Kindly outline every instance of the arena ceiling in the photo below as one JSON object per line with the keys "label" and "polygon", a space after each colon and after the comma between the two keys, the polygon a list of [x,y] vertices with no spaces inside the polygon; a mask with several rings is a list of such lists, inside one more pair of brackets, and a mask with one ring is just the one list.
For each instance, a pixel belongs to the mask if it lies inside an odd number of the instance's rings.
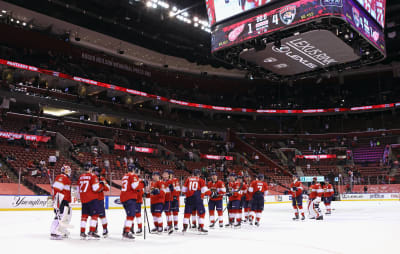
{"label": "arena ceiling", "polygon": [[[169,17],[168,12],[159,8],[148,8],[145,1],[137,0],[84,0],[38,0],[34,1],[14,0],[5,0],[5,1],[84,27],[144,47],[169,55],[183,58],[201,65],[210,65],[214,67],[224,67],[229,69],[231,67],[211,57],[210,50],[210,34],[203,30],[196,28],[191,24],[187,24],[176,19]],[[400,1],[392,1],[387,1],[386,30],[388,57],[383,63],[387,65],[395,61],[400,61]],[[187,10],[192,17],[196,16],[200,19],[207,20],[207,12],[205,6],[205,0],[164,0],[172,6],[176,6],[181,10]]]}

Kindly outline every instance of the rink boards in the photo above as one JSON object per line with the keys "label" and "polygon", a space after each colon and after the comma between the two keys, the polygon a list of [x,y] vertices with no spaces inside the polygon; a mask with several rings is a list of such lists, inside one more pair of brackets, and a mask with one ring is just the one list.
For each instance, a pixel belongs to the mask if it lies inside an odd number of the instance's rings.
{"label": "rink boards", "polygon": [[[0,211],[16,211],[47,210],[53,210],[51,196],[44,196],[0,195]],[[371,193],[369,194],[341,194],[339,198],[343,201],[400,201],[400,193]],[[265,204],[291,203],[291,195],[269,195],[265,197]],[[122,209],[122,205],[119,199],[119,196],[105,196],[105,203],[106,209]],[[73,209],[81,209],[81,204],[78,199],[74,198],[71,203]],[[184,198],[180,197],[180,206],[184,207]],[[147,208],[149,208],[150,201],[148,198],[146,201]],[[304,195],[304,202],[307,202],[307,195]],[[223,203],[226,207],[226,201],[224,197]],[[205,206],[207,206],[207,198],[204,201]]]}

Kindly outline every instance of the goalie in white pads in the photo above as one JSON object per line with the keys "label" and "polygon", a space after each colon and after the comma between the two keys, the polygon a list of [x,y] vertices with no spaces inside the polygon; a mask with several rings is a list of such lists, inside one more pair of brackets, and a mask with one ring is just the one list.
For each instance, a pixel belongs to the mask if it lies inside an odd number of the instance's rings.
{"label": "goalie in white pads", "polygon": [[59,240],[63,238],[68,238],[69,234],[68,228],[72,227],[69,224],[71,220],[72,213],[70,205],[71,199],[71,182],[70,178],[71,172],[71,168],[65,164],[61,169],[61,174],[56,177],[54,182],[52,186],[53,190],[53,204],[55,215],[54,219],[51,226],[51,239],[55,240]]}

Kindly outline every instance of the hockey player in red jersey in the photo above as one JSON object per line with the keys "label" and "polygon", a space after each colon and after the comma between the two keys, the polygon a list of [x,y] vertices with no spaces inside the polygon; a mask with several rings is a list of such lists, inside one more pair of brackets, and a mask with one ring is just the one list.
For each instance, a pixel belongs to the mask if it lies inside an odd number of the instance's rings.
{"label": "hockey player in red jersey", "polygon": [[216,221],[217,221],[215,217],[215,210],[217,210],[219,225],[221,227],[223,227],[223,204],[222,199],[226,192],[225,184],[222,181],[218,180],[218,176],[217,176],[216,172],[212,172],[211,175],[211,181],[209,181],[207,186],[209,190],[209,194],[210,198],[208,204],[210,220],[210,228],[214,228]]}
{"label": "hockey player in red jersey", "polygon": [[237,216],[236,221],[237,222],[236,227],[240,227],[242,221],[243,211],[244,206],[246,197],[245,194],[247,193],[248,189],[248,187],[244,180],[244,177],[240,175],[237,177],[241,187],[240,190],[240,202],[239,211]]}
{"label": "hockey player in red jersey", "polygon": [[323,216],[319,207],[319,206],[323,192],[321,185],[317,182],[317,178],[315,177],[314,176],[313,181],[313,182],[309,189],[309,195],[308,210],[310,215],[310,219],[323,220]]}
{"label": "hockey player in red jersey", "polygon": [[162,214],[165,201],[165,189],[164,182],[160,180],[160,173],[158,172],[153,172],[152,177],[152,181],[150,185],[150,191],[151,211],[153,218],[155,228],[154,228],[150,231],[153,233],[159,233],[159,234],[163,232],[163,225]]}
{"label": "hockey player in red jersey", "polygon": [[[136,231],[136,235],[141,235],[143,232],[143,227],[141,213],[141,207],[143,202],[144,188],[148,186],[148,181],[144,179],[139,179],[139,184],[136,190],[137,192],[136,209],[135,214],[136,222],[138,226],[138,230]],[[140,170],[137,168],[136,167],[135,174],[139,176],[140,174]],[[134,228],[132,225],[131,232],[132,233],[134,233]]]}
{"label": "hockey player in red jersey", "polygon": [[325,179],[325,182],[323,190],[324,190],[323,196],[324,198],[324,204],[326,208],[326,214],[331,214],[331,204],[332,198],[334,194],[334,190],[332,184],[330,184],[328,179]]}
{"label": "hockey player in red jersey", "polygon": [[252,196],[251,205],[251,212],[252,212],[250,224],[254,221],[254,214],[255,216],[255,225],[258,226],[260,225],[260,221],[262,212],[264,209],[264,198],[268,193],[268,186],[264,181],[264,175],[260,174],[259,174],[253,182],[251,183],[248,191],[250,192]]}
{"label": "hockey player in red jersey", "polygon": [[200,170],[195,169],[192,176],[187,178],[182,188],[182,193],[186,196],[184,216],[183,227],[183,234],[187,231],[191,214],[194,209],[196,210],[199,216],[199,226],[198,230],[200,234],[206,234],[209,232],[204,229],[205,210],[202,197],[208,190],[204,180],[200,178]]}
{"label": "hockey player in red jersey", "polygon": [[[99,197],[100,185],[98,177],[92,172],[92,168],[88,168],[87,172],[80,175],[78,182],[80,199],[82,204],[81,227],[81,239],[86,239],[87,237],[90,239],[98,239],[101,237],[95,233],[97,222],[101,208],[99,207],[100,205],[98,198]],[[86,229],[86,225],[89,215],[91,218],[90,223],[90,227],[88,235],[85,234]]]}
{"label": "hockey player in red jersey", "polygon": [[69,236],[69,233],[67,229],[69,224],[71,220],[72,213],[70,205],[71,199],[71,183],[70,176],[72,171],[70,167],[65,164],[61,169],[61,174],[56,176],[55,180],[52,186],[53,190],[53,204],[55,215],[54,219],[51,226],[51,239],[55,240],[59,240]]}
{"label": "hockey player in red jersey", "polygon": [[171,203],[173,199],[172,195],[173,187],[172,182],[170,179],[170,175],[168,170],[165,170],[162,175],[162,180],[164,184],[165,188],[165,198],[163,210],[165,214],[167,222],[167,227],[165,228],[165,232],[167,232],[172,233],[173,229],[173,224],[172,226],[173,220],[171,210]]}
{"label": "hockey player in red jersey", "polygon": [[105,170],[100,170],[99,166],[94,168],[94,173],[98,176],[100,185],[99,196],[98,196],[100,212],[99,210],[99,217],[101,221],[103,229],[103,237],[107,238],[108,234],[107,224],[108,226],[105,210],[104,193],[110,191],[110,187],[107,182],[105,178]]}
{"label": "hockey player in red jersey", "polygon": [[[244,200],[243,204],[244,214],[244,222],[247,222],[249,219],[249,215],[251,208],[251,194],[247,189],[244,194]],[[247,186],[250,187],[251,181],[251,176],[246,174],[244,179]]]}
{"label": "hockey player in red jersey", "polygon": [[293,220],[298,220],[299,218],[299,212],[302,216],[301,220],[305,220],[305,217],[303,209],[303,186],[296,175],[293,175],[293,181],[290,185],[290,189],[289,194],[292,195],[292,204],[295,214],[295,218],[294,216]]}
{"label": "hockey player in red jersey", "polygon": [[[229,223],[224,226],[228,227],[233,226],[237,228],[241,227],[241,213],[240,208],[241,197],[243,193],[242,189],[243,187],[243,182],[236,180],[236,175],[235,173],[231,173],[229,177],[229,181],[227,193],[226,195],[229,197],[228,209],[229,215]],[[236,218],[237,223],[235,224],[235,220]]]}
{"label": "hockey player in red jersey", "polygon": [[126,213],[126,219],[124,224],[123,235],[123,239],[130,240],[136,238],[130,233],[136,213],[136,208],[137,204],[136,203],[138,194],[137,190],[139,186],[139,180],[138,176],[133,172],[135,167],[129,166],[128,169],[128,173],[125,174],[122,179],[121,187],[120,200],[123,206]]}
{"label": "hockey player in red jersey", "polygon": [[174,230],[178,231],[178,224],[179,206],[180,193],[181,191],[180,184],[178,179],[174,177],[174,173],[171,169],[169,172],[172,186],[172,192],[171,211],[173,216],[174,226]]}

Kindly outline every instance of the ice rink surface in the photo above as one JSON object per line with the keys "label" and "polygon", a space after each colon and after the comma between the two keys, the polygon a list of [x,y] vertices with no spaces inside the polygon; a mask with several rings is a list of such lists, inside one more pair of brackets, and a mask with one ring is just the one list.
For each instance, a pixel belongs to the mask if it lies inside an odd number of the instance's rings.
{"label": "ice rink surface", "polygon": [[246,253],[285,253],[296,254],[305,253],[309,254],[336,253],[362,254],[373,253],[400,253],[400,201],[366,202],[336,202],[331,206],[335,209],[332,215],[324,217],[323,221],[308,220],[304,221],[292,221],[293,214],[290,204],[276,204],[266,205],[260,228],[244,224],[241,229],[228,228],[209,230],[209,235],[199,235],[194,232],[189,232],[184,235],[180,232],[169,236],[165,234],[159,235],[148,235],[145,241],[142,236],[137,236],[134,241],[121,241],[122,228],[125,216],[124,210],[107,210],[110,234],[109,238],[97,240],[79,240],[80,211],[74,211],[72,222],[75,228],[71,230],[71,238],[60,241],[49,240],[49,229],[53,215],[51,211],[20,211],[0,212],[0,243],[1,253],[31,253],[50,254],[93,253],[97,254],[110,253],[177,254],[188,254],[221,253],[225,254]]}

